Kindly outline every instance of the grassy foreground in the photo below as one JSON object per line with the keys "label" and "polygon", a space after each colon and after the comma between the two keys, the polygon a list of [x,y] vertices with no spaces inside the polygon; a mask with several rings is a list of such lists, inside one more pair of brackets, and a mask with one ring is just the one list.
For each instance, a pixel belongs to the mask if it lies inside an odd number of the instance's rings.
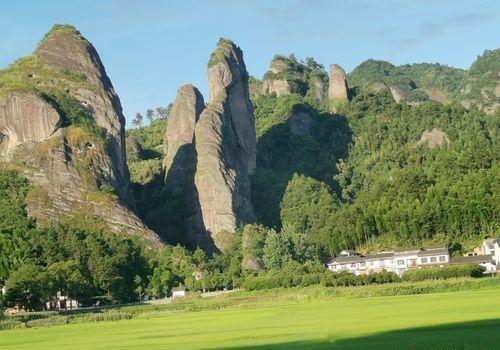
{"label": "grassy foreground", "polygon": [[110,322],[71,324],[60,326],[0,331],[0,349],[173,349],[350,349],[354,350],[373,349],[477,350],[498,349],[500,338],[500,287],[496,286],[479,290],[445,293],[361,298],[329,299],[305,298],[291,302],[279,297],[274,303],[268,301],[262,305],[238,306],[216,310],[168,312],[162,311],[142,313],[135,319]]}

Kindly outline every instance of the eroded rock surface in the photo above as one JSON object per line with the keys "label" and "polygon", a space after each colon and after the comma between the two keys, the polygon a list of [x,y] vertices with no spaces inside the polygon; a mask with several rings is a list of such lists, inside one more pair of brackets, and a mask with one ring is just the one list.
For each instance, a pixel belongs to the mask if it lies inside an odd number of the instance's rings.
{"label": "eroded rock surface", "polygon": [[162,245],[160,238],[142,224],[141,220],[129,209],[133,205],[128,194],[128,171],[125,160],[124,120],[119,100],[93,46],[71,26],[55,26],[43,40],[33,55],[17,64],[24,65],[19,74],[28,73],[29,81],[23,76],[18,76],[25,86],[4,94],[0,104],[1,160],[8,161],[30,180],[34,187],[27,199],[27,212],[41,224],[58,219],[65,215],[81,215],[102,220],[112,231],[140,236],[156,247]]}
{"label": "eroded rock surface", "polygon": [[0,100],[0,156],[6,159],[10,159],[10,153],[19,145],[30,142],[39,142],[47,139],[55,133],[60,126],[62,121],[59,114],[52,105],[32,91],[27,92],[13,92],[9,93]]}
{"label": "eroded rock surface", "polygon": [[348,99],[348,87],[346,79],[346,74],[344,70],[338,65],[334,64],[330,66],[329,81],[328,96],[330,100],[337,101],[342,101]]}
{"label": "eroded rock surface", "polygon": [[228,247],[237,227],[252,221],[254,216],[250,195],[250,184],[249,175],[255,169],[256,141],[253,111],[248,92],[248,78],[241,50],[232,43],[226,41],[219,43],[215,53],[220,59],[209,67],[209,77],[211,102],[201,114],[196,126],[195,139],[197,162],[195,180],[204,230],[195,233],[196,241],[206,247],[211,243],[220,251]]}
{"label": "eroded rock surface", "polygon": [[112,165],[114,169],[115,186],[122,196],[126,196],[128,189],[128,183],[129,175],[125,157],[125,120],[119,98],[115,91],[96,50],[76,29],[66,26],[52,29],[33,53],[39,58],[41,63],[58,72],[68,72],[82,77],[85,81],[85,85],[90,85],[90,88],[82,88],[75,92],[74,96],[87,110],[98,125],[106,129],[109,139],[107,147],[111,148]]}
{"label": "eroded rock surface", "polygon": [[444,132],[437,128],[433,128],[432,130],[427,130],[423,132],[420,139],[417,143],[417,145],[420,145],[427,144],[428,147],[432,149],[443,145],[444,144],[449,144],[450,142],[449,138],[448,137]]}

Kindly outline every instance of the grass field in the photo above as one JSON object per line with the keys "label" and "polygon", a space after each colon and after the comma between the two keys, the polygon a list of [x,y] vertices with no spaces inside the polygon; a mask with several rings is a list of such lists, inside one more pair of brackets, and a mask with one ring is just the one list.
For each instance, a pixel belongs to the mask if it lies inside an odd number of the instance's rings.
{"label": "grass field", "polygon": [[239,307],[216,310],[190,312],[166,313],[161,311],[145,313],[134,319],[108,322],[73,324],[58,326],[4,331],[0,332],[0,349],[73,349],[121,349],[273,349],[306,349],[389,350],[394,349],[421,350],[475,350],[500,349],[500,287],[476,291],[415,295],[327,300],[313,300],[290,303],[282,301],[261,306]]}

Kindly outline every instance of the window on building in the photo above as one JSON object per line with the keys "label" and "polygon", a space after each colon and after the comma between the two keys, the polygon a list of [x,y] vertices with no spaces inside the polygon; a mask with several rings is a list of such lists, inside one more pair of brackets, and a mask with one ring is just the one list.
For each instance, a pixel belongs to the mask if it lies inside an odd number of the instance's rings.
{"label": "window on building", "polygon": [[431,263],[433,263],[437,262],[437,257],[431,257],[430,260]]}
{"label": "window on building", "polygon": [[441,262],[445,262],[446,261],[446,257],[444,256],[439,256],[439,261]]}
{"label": "window on building", "polygon": [[399,265],[404,265],[404,260],[398,260],[397,263]]}
{"label": "window on building", "polygon": [[426,258],[421,258],[421,262],[424,264],[426,264],[428,261],[428,259]]}
{"label": "window on building", "polygon": [[351,264],[351,268],[356,268],[356,264]]}

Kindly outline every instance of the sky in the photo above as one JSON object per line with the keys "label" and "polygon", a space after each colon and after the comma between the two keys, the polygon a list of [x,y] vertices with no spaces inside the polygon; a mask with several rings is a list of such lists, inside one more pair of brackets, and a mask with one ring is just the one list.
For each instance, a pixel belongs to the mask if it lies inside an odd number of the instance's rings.
{"label": "sky", "polygon": [[332,63],[340,64],[348,72],[368,58],[387,60],[394,64],[437,62],[465,69],[485,50],[500,47],[500,1],[496,0],[350,0],[96,0],[1,0],[0,25],[0,68],[6,67],[16,59],[32,52],[37,44],[55,23],[74,25],[97,49],[122,103],[128,127],[136,112],[144,113],[147,108],[166,106],[175,99],[178,87],[188,82],[198,87],[208,101],[207,62],[220,37],[230,38],[242,49],[249,74],[261,79],[275,54],[295,54],[297,58],[313,57],[327,68]]}

